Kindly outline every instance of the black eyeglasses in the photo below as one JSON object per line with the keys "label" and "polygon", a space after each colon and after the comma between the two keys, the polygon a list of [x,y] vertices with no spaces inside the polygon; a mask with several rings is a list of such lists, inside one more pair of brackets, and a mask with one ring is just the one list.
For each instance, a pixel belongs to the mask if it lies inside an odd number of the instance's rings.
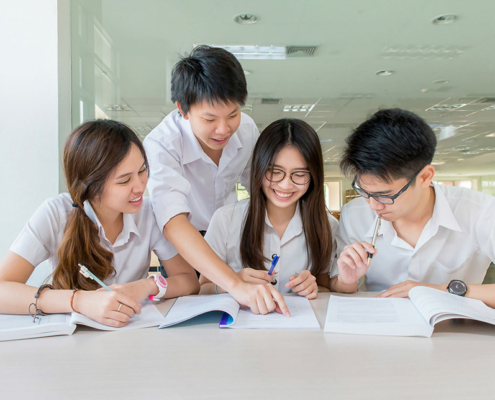
{"label": "black eyeglasses", "polygon": [[389,205],[394,204],[395,199],[397,199],[401,194],[405,192],[418,175],[423,169],[425,167],[431,162],[427,161],[415,174],[411,179],[399,192],[392,196],[371,194],[367,192],[358,186],[356,184],[356,176],[351,185],[352,187],[358,194],[367,199],[371,197],[378,202],[384,204]]}
{"label": "black eyeglasses", "polygon": [[[266,179],[271,182],[275,183],[283,181],[287,175],[287,172],[281,169],[274,168],[267,170],[265,175]],[[297,185],[304,185],[310,182],[311,176],[309,172],[299,171],[294,172],[290,173],[290,178],[293,183]]]}

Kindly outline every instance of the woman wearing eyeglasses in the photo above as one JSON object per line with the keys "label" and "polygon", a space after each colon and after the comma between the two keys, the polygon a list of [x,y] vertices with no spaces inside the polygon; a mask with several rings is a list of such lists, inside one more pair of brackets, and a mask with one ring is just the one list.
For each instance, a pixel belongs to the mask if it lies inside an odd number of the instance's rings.
{"label": "woman wearing eyeglasses", "polygon": [[[205,238],[216,253],[247,282],[260,283],[271,282],[280,293],[294,292],[309,299],[317,298],[318,285],[335,290],[346,291],[346,287],[339,284],[338,280],[330,281],[329,272],[336,257],[336,242],[335,237],[339,223],[326,211],[324,199],[324,176],[321,146],[316,132],[304,121],[293,119],[283,119],[274,122],[265,129],[258,140],[253,153],[250,182],[251,199],[221,208],[213,216]],[[200,279],[202,293],[224,293],[223,289],[214,285],[202,275]],[[275,255],[280,257],[271,276],[268,273]]]}
{"label": "woman wearing eyeglasses", "polygon": [[[353,188],[363,198],[356,199],[345,205],[342,210],[339,229],[340,256],[337,263],[339,277],[343,282],[352,283],[365,276],[366,290],[384,291],[379,297],[407,297],[410,289],[419,285],[432,287],[458,295],[478,298],[494,306],[495,296],[488,300],[480,294],[477,285],[482,283],[490,263],[495,260],[495,198],[486,194],[458,187],[443,186],[433,183],[435,169],[430,163],[434,156],[437,142],[435,135],[430,126],[416,114],[400,109],[380,110],[359,126],[347,140],[347,145],[341,163],[343,172],[354,177]],[[370,245],[378,216],[381,216],[381,228],[375,244],[376,250]],[[368,264],[368,253],[373,253],[372,261]]]}

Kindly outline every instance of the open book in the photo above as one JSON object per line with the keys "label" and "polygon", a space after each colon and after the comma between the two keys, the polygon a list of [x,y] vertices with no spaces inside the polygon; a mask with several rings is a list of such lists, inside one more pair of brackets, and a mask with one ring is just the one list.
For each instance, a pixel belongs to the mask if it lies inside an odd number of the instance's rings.
{"label": "open book", "polygon": [[142,313],[133,317],[126,326],[120,328],[116,328],[100,324],[79,313],[65,314],[52,314],[43,316],[33,324],[33,317],[28,315],[8,315],[0,314],[0,341],[25,339],[50,336],[65,335],[72,335],[78,325],[84,325],[101,330],[125,330],[149,327],[159,325],[163,320],[163,316],[153,304],[145,303],[142,307]]}
{"label": "open book", "polygon": [[457,296],[431,288],[418,286],[410,290],[409,299],[397,298],[367,298],[330,296],[324,331],[326,332],[399,336],[410,336],[431,337],[436,323],[446,320],[460,318],[477,320],[495,325],[495,310],[487,306],[482,301]]}
{"label": "open book", "polygon": [[224,311],[219,327],[224,328],[259,329],[320,329],[319,323],[309,302],[306,298],[298,296],[284,296],[287,305],[291,314],[290,318],[274,312],[266,315],[254,315],[250,310],[240,306],[229,294],[222,294],[211,296],[191,296],[178,298],[166,316],[159,328],[165,328],[191,319],[199,315],[214,311]]}

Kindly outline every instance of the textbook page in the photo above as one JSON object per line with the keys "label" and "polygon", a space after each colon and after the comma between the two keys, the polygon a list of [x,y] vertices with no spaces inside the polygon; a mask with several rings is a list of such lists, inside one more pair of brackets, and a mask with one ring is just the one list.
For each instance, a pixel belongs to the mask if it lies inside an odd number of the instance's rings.
{"label": "textbook page", "polygon": [[70,325],[70,314],[52,314],[39,317],[33,324],[33,317],[29,315],[12,315],[0,314],[0,341],[23,339],[39,337],[62,335],[71,335],[75,329],[75,325]]}
{"label": "textbook page", "polygon": [[308,299],[300,296],[283,296],[291,314],[291,317],[286,317],[282,314],[272,312],[266,315],[255,315],[249,309],[241,308],[234,322],[230,324],[228,322],[224,325],[220,325],[220,328],[249,329],[320,329],[320,326]]}
{"label": "textbook page", "polygon": [[495,310],[485,305],[482,301],[458,296],[445,292],[431,288],[422,286],[417,286],[410,290],[409,296],[417,308],[423,315],[426,320],[433,326],[438,322],[448,319],[461,318],[473,319],[493,324],[495,324]]}
{"label": "textbook page", "polygon": [[411,300],[398,298],[375,298],[343,297],[332,295],[330,297],[324,329],[324,332],[380,335],[397,336],[417,336],[430,337],[433,331],[433,327],[429,325],[419,312],[415,307]]}
{"label": "textbook page", "polygon": [[72,313],[71,322],[73,324],[83,325],[102,330],[126,330],[150,327],[159,325],[163,321],[163,317],[156,307],[152,303],[148,302],[143,303],[140,315],[136,315],[130,319],[127,325],[119,328],[103,325],[79,313]]}
{"label": "textbook page", "polygon": [[229,314],[235,321],[238,314],[240,306],[231,295],[225,293],[225,294],[201,296],[193,296],[181,297],[177,299],[164,319],[162,318],[161,324],[158,328],[163,328],[184,322],[197,316],[203,314],[213,311],[222,311]]}

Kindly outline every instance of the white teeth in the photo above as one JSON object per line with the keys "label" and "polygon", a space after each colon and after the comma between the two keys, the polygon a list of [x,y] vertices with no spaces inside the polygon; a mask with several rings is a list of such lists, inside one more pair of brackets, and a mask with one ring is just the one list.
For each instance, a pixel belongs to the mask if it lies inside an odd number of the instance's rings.
{"label": "white teeth", "polygon": [[274,191],[277,195],[277,196],[285,198],[291,197],[292,195],[292,193],[288,194],[283,194],[275,190]]}
{"label": "white teeth", "polygon": [[135,199],[131,200],[131,202],[137,202],[138,201],[143,197],[141,196]]}

